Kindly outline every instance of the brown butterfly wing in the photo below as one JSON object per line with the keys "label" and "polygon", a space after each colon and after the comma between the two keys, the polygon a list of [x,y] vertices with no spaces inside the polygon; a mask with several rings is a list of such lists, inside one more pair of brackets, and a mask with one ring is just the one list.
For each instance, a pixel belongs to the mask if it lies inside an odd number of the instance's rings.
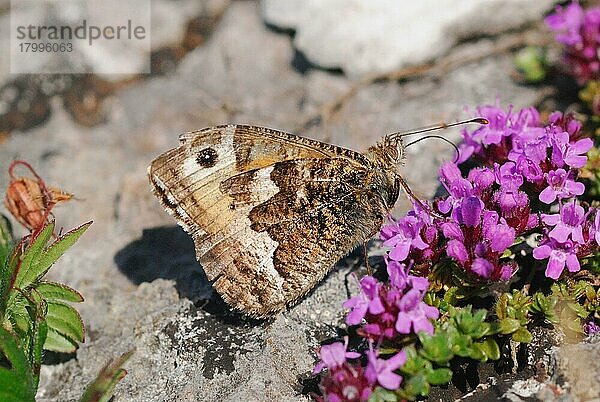
{"label": "brown butterfly wing", "polygon": [[210,280],[215,280],[214,287],[230,305],[255,316],[263,316],[280,311],[311,289],[341,256],[379,227],[382,214],[379,198],[368,185],[373,175],[369,162],[363,155],[352,151],[285,133],[259,127],[231,125],[211,128],[181,136],[181,146],[158,157],[149,167],[149,175],[156,194],[165,207],[194,238],[197,256]]}

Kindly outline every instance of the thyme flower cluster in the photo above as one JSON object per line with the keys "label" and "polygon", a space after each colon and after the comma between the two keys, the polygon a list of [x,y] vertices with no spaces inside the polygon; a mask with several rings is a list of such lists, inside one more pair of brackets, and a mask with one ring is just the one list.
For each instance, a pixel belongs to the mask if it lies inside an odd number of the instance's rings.
{"label": "thyme flower cluster", "polygon": [[557,6],[556,11],[545,19],[545,23],[549,29],[555,33],[555,40],[564,46],[563,59],[569,73],[574,76],[581,86],[589,81],[600,79],[600,55],[598,50],[600,46],[600,6],[592,7],[584,10],[578,2],[574,1],[565,7]]}
{"label": "thyme flower cluster", "polygon": [[[379,387],[392,391],[400,388],[404,378],[398,373],[407,360],[405,350],[399,346],[423,336],[434,336],[434,323],[441,311],[423,301],[430,284],[426,276],[432,273],[438,264],[452,264],[474,283],[486,284],[496,281],[508,281],[518,270],[511,248],[526,237],[533,235],[538,239],[531,254],[545,266],[545,276],[557,280],[565,271],[576,272],[581,269],[583,259],[598,252],[600,244],[600,212],[576,199],[585,192],[585,185],[577,176],[588,160],[586,154],[593,145],[592,140],[582,136],[582,126],[570,114],[552,113],[544,125],[536,108],[513,109],[492,105],[477,108],[476,114],[489,120],[490,124],[471,131],[463,130],[458,161],[444,163],[439,170],[440,182],[448,194],[429,205],[418,203],[406,215],[383,226],[380,234],[384,246],[389,249],[385,258],[388,280],[383,282],[370,275],[360,279],[360,293],[345,302],[344,306],[348,311],[346,323],[357,328],[357,333],[369,347],[362,353],[347,351],[347,340],[322,347],[319,353],[321,360],[314,373],[321,373],[320,389],[323,395],[319,400],[334,401],[366,401]],[[393,355],[379,355],[381,344],[392,345]]]}
{"label": "thyme flower cluster", "polygon": [[[447,162],[440,168],[440,181],[449,194],[434,202],[435,211],[444,219],[437,218],[417,207],[405,217],[384,227],[381,231],[385,246],[393,247],[388,257],[398,262],[411,261],[423,272],[428,273],[437,264],[448,257],[464,270],[484,281],[508,280],[517,268],[515,261],[505,258],[510,248],[518,238],[536,232],[542,236],[542,240],[533,252],[534,259],[547,260],[546,276],[556,280],[566,268],[573,273],[580,270],[580,261],[597,249],[600,241],[600,216],[595,209],[585,208],[575,198],[585,192],[585,184],[577,180],[579,171],[587,162],[586,152],[593,146],[592,140],[581,136],[581,124],[568,115],[557,112],[550,114],[548,124],[542,126],[538,112],[534,107],[515,111],[511,106],[506,111],[497,106],[477,107],[477,114],[488,119],[491,123],[471,132],[463,129],[464,142],[460,145],[460,156],[457,163]],[[467,161],[479,163],[463,177],[459,166]]]}

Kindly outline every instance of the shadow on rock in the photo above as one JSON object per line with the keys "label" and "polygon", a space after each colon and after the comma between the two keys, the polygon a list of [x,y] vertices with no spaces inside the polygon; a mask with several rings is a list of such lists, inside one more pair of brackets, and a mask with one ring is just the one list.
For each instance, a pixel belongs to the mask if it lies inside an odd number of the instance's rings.
{"label": "shadow on rock", "polygon": [[143,230],[141,238],[130,243],[116,253],[114,260],[119,270],[123,273],[135,284],[152,281],[159,278],[173,280],[180,297],[188,298],[195,304],[225,324],[236,325],[256,325],[264,321],[249,318],[229,307],[217,293],[213,291],[211,284],[195,257],[195,248],[191,237],[178,226],[165,226]]}
{"label": "shadow on rock", "polygon": [[133,283],[138,284],[152,281],[159,278],[172,280],[176,281],[176,288],[180,296],[188,298],[194,302],[210,299],[213,292],[211,285],[201,267],[195,259],[195,251],[193,242],[190,236],[177,226],[166,226],[143,230],[142,237],[130,243],[116,253],[114,260],[120,271],[124,273]]}

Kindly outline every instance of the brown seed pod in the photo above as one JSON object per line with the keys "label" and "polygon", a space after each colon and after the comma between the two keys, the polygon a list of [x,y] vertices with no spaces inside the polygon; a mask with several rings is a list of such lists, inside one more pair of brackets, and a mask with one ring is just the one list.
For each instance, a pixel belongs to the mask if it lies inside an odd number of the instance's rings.
{"label": "brown seed pod", "polygon": [[[72,199],[73,195],[55,187],[48,187],[40,176],[35,171],[29,163],[21,160],[14,160],[8,169],[11,180],[6,192],[5,205],[8,210],[15,218],[18,222],[31,231],[36,231],[42,228],[50,216],[52,208],[58,203]],[[14,170],[17,165],[21,165],[28,169],[34,177],[19,176],[15,176]]]}

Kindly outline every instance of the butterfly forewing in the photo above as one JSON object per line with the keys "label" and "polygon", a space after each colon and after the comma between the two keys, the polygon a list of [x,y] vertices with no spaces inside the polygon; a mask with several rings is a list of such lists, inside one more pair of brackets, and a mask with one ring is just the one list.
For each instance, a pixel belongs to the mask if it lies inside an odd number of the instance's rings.
{"label": "butterfly forewing", "polygon": [[194,238],[197,257],[215,288],[229,304],[253,316],[263,316],[280,311],[311,289],[347,251],[378,229],[386,207],[372,185],[378,173],[361,153],[262,127],[230,125],[211,128],[183,135],[179,147],[160,156],[150,165],[149,174],[155,193],[163,205]]}

